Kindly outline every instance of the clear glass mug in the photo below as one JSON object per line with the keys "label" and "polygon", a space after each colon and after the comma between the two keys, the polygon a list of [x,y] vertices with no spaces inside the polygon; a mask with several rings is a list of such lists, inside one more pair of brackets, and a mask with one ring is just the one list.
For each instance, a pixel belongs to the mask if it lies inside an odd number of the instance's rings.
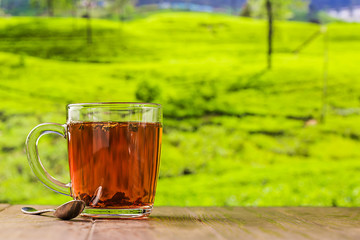
{"label": "clear glass mug", "polygon": [[[151,212],[153,205],[159,169],[162,133],[162,108],[160,104],[144,103],[80,103],[67,105],[67,123],[63,125],[54,123],[46,123],[36,126],[29,134],[26,141],[26,147],[29,163],[33,172],[44,185],[57,192],[86,202],[86,207],[82,214],[84,216],[104,218],[140,218],[148,216]],[[67,184],[60,182],[47,173],[40,160],[38,152],[38,142],[41,136],[51,133],[55,133],[67,139],[68,147],[68,156],[71,182]]]}

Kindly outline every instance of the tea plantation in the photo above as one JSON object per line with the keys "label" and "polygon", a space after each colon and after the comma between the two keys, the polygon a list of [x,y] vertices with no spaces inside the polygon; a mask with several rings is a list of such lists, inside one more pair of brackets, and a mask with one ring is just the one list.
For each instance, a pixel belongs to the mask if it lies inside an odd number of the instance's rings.
{"label": "tea plantation", "polygon": [[[360,34],[360,24],[330,23],[324,32],[318,25],[295,22],[275,22],[274,57],[271,71],[266,68],[266,21],[220,15],[180,12],[155,14],[143,19],[122,23],[104,20],[92,20],[92,38],[89,44],[86,35],[86,23],[84,19],[14,17],[0,19],[0,202],[20,203],[59,204],[69,199],[52,192],[40,183],[32,173],[27,162],[24,145],[26,136],[33,127],[42,122],[66,123],[66,104],[78,102],[121,101],[150,101],[164,104],[164,133],[160,173],[155,205],[204,206],[290,206],[305,205],[328,206],[360,206],[360,200]],[[59,180],[69,181],[66,141],[57,136],[44,136],[40,142],[40,154],[45,167]],[[298,52],[293,52],[315,33],[317,37]]]}

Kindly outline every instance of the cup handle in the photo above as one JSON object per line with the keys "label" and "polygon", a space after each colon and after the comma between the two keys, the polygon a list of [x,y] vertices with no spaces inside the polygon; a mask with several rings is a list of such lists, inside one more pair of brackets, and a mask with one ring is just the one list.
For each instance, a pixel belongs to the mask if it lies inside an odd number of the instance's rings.
{"label": "cup handle", "polygon": [[28,136],[26,140],[26,147],[27,157],[31,168],[33,172],[40,181],[46,186],[52,190],[56,192],[60,193],[64,195],[71,196],[70,189],[71,183],[65,184],[57,180],[48,173],[41,162],[38,150],[38,144],[39,140],[43,135],[50,134],[56,134],[61,136],[66,139],[66,124],[64,125],[59,124],[55,123],[44,123],[39,125],[32,129]]}

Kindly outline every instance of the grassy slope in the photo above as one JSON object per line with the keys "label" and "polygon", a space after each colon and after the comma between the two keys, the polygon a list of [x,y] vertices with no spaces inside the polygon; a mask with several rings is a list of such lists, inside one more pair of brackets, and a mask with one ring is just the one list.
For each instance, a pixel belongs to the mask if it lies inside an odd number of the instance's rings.
{"label": "grassy slope", "polygon": [[[311,118],[318,119],[320,115],[324,52],[323,35],[318,38],[298,54],[290,53],[318,29],[317,25],[289,22],[276,22],[274,69],[265,72],[265,22],[217,15],[182,13],[154,15],[144,19],[122,24],[94,19],[94,43],[89,48],[84,37],[84,24],[81,20],[17,18],[0,19],[0,101],[0,121],[0,202],[60,203],[65,200],[45,189],[33,176],[27,165],[23,147],[24,139],[32,127],[41,122],[65,122],[65,104],[72,102],[111,101],[134,101],[136,89],[141,88],[143,80],[150,82],[162,91],[155,101],[165,104],[165,132],[162,155],[161,170],[156,203],[162,205],[332,205],[354,206],[359,204],[360,187],[358,141],[360,137],[359,80],[360,70],[357,65],[360,58],[356,53],[360,47],[360,26],[355,24],[335,24],[328,27],[329,70],[328,77],[328,109],[326,123],[305,127],[305,121]],[[41,153],[45,165],[55,175],[64,181],[68,178],[66,170],[66,145],[62,139],[48,137],[41,141]]]}

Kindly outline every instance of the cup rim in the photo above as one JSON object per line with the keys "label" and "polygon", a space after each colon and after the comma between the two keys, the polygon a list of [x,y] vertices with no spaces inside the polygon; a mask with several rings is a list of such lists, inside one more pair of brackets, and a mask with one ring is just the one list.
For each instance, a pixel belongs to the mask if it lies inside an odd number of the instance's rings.
{"label": "cup rim", "polygon": [[134,102],[133,102],[90,102],[86,103],[72,103],[67,105],[67,108],[76,107],[96,107],[115,106],[124,106],[125,108],[138,107],[150,107],[161,108],[162,106],[161,104],[155,103]]}

